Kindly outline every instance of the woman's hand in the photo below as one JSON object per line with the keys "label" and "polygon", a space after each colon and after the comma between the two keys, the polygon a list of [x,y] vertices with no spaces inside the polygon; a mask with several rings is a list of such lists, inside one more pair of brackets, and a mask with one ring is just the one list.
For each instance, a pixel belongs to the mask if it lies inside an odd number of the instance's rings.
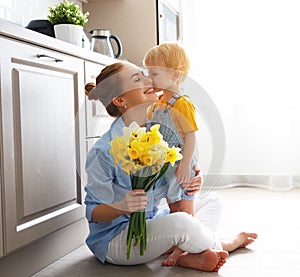
{"label": "woman's hand", "polygon": [[195,176],[191,178],[187,181],[181,184],[181,187],[186,190],[188,190],[184,193],[187,195],[193,195],[200,191],[203,181],[203,177],[200,170],[197,166],[194,166],[193,168],[195,172]]}
{"label": "woman's hand", "polygon": [[124,198],[121,202],[121,206],[120,209],[121,209],[127,213],[130,214],[136,211],[145,209],[148,201],[148,197],[143,189],[137,189],[126,193],[126,194]]}
{"label": "woman's hand", "polygon": [[136,211],[145,209],[147,204],[148,198],[144,190],[136,190],[126,193],[124,199],[120,201],[108,204],[101,204],[94,208],[92,215],[92,222],[109,222],[120,216],[125,215],[129,215]]}

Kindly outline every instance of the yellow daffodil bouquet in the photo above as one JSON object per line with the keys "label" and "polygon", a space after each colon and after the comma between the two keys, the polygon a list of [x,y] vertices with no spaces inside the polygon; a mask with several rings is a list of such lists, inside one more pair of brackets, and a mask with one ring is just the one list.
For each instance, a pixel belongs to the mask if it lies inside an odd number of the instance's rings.
{"label": "yellow daffodil bouquet", "polygon": [[[155,184],[158,179],[162,177],[167,170],[170,164],[173,166],[176,161],[182,159],[182,155],[180,153],[180,148],[176,147],[169,148],[167,142],[163,140],[163,136],[159,131],[160,124],[153,125],[147,132],[145,127],[140,127],[135,121],[128,127],[123,128],[123,136],[121,137],[115,135],[114,139],[110,143],[111,147],[110,152],[114,158],[115,165],[119,164],[124,171],[129,175],[131,180],[132,190],[137,189],[142,189],[147,193]],[[127,246],[127,259],[129,259],[132,240],[135,239],[134,245],[140,244],[140,255],[143,255],[146,248],[146,215],[145,210],[141,211],[138,211],[131,214],[128,230],[126,246]]]}

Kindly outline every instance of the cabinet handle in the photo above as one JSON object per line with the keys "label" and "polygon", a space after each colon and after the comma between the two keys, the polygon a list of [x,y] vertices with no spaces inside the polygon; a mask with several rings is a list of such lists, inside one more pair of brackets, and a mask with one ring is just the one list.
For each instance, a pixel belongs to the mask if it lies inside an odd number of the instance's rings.
{"label": "cabinet handle", "polygon": [[90,139],[101,138],[101,136],[90,136],[86,137],[86,139]]}
{"label": "cabinet handle", "polygon": [[52,59],[56,62],[63,62],[63,60],[55,58],[56,57],[52,57],[48,55],[42,54],[37,54],[37,58],[45,58],[43,57]]}

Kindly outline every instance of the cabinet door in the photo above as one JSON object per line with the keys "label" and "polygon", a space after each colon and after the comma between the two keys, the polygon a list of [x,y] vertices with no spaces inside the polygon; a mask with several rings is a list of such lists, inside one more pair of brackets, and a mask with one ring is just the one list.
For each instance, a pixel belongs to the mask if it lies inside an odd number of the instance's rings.
{"label": "cabinet door", "polygon": [[[99,100],[89,100],[86,95],[86,127],[87,149],[88,151],[91,147],[97,140],[100,137],[108,130],[113,120],[113,118],[107,114],[106,110]],[[91,82],[96,83],[96,78],[105,66],[106,65],[102,65],[90,62],[85,61],[85,83]]]}
{"label": "cabinet door", "polygon": [[4,174],[3,183],[5,246],[4,252],[8,253],[32,241],[61,228],[83,217],[81,173],[83,172],[85,157],[85,123],[82,116],[85,112],[84,97],[84,64],[82,60],[67,55],[7,39],[0,39],[1,51],[1,106],[3,149],[3,162]]}

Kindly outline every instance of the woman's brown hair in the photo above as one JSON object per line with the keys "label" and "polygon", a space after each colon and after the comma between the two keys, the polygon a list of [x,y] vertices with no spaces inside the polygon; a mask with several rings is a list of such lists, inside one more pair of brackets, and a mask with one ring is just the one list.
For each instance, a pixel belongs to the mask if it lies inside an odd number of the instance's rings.
{"label": "woman's brown hair", "polygon": [[122,116],[117,106],[112,103],[112,96],[122,94],[122,82],[118,77],[118,73],[123,70],[124,64],[125,63],[119,62],[106,66],[100,73],[96,79],[96,83],[87,83],[85,86],[85,92],[90,100],[100,100],[104,105],[109,115],[113,117],[117,117]]}

